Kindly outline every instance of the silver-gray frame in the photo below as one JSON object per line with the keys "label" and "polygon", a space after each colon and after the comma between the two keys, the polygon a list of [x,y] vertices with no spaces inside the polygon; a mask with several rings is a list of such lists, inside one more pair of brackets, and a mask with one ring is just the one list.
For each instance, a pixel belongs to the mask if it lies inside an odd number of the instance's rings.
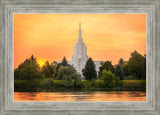
{"label": "silver-gray frame", "polygon": [[[122,115],[160,115],[160,77],[160,53],[158,52],[160,48],[160,1],[158,0],[96,0],[36,0],[0,0],[0,115],[8,115],[13,114],[17,115],[48,114],[60,114],[64,115],[71,114],[93,114]],[[147,50],[146,54],[147,58],[147,86],[146,90],[147,100],[146,102],[140,101],[142,102],[93,102],[95,101],[89,102],[40,102],[14,102],[14,78],[13,76],[14,72],[13,68],[14,62],[14,29],[13,31],[14,23],[14,13],[145,13],[147,16]]]}

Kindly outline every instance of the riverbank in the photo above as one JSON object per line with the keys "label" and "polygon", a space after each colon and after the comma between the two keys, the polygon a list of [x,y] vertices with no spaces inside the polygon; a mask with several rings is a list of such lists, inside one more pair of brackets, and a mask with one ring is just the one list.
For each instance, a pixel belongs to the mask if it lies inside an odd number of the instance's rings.
{"label": "riverbank", "polygon": [[146,91],[146,81],[144,80],[122,80],[123,84],[122,85],[117,87],[118,86],[109,87],[105,87],[103,80],[94,80],[90,81],[86,80],[82,80],[79,87],[66,87],[63,85],[63,81],[61,80],[46,79],[44,80],[35,80],[31,81],[21,80],[15,80],[14,83],[14,91],[17,92],[51,92],[57,92],[62,91],[60,92],[69,91],[67,92],[74,91],[79,92],[84,91],[82,92],[89,91]]}

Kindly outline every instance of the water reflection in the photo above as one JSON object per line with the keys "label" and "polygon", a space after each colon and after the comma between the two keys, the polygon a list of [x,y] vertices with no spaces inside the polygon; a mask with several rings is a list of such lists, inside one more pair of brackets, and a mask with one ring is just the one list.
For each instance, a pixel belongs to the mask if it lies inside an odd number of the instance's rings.
{"label": "water reflection", "polygon": [[102,92],[98,91],[96,92],[14,92],[14,101],[146,101],[146,94],[145,92],[129,91],[116,91]]}

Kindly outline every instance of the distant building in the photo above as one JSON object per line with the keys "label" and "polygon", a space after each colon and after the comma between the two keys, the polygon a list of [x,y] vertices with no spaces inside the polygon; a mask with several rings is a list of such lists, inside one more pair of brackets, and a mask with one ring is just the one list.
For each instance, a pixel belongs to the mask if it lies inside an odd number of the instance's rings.
{"label": "distant building", "polygon": [[[82,70],[85,66],[86,63],[88,59],[87,50],[87,46],[86,48],[84,41],[83,43],[83,39],[81,33],[82,33],[81,30],[81,23],[79,26],[79,35],[77,43],[75,45],[73,50],[74,50],[73,52],[72,59],[71,61],[67,61],[68,63],[69,64],[73,66],[81,76],[83,78]],[[94,61],[95,67],[95,68],[97,72],[98,73],[100,65],[100,63],[103,61]],[[57,63],[61,63],[61,61],[57,61]]]}

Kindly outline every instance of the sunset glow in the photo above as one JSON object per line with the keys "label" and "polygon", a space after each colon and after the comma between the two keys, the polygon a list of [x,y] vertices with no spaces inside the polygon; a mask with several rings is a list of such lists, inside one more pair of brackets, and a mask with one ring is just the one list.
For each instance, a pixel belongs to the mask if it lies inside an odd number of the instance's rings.
{"label": "sunset glow", "polygon": [[14,69],[27,58],[28,58],[33,54],[37,59],[37,60],[41,67],[47,60],[51,62],[53,61],[62,60],[64,56],[70,61],[73,53],[73,47],[77,41],[78,35],[79,23],[81,23],[82,32],[82,36],[86,46],[87,46],[87,52],[88,56],[93,58],[93,60],[101,60],[105,61],[108,60],[112,61],[112,64],[116,64],[121,57],[125,60],[128,60],[130,56],[130,53],[136,50],[143,55],[146,53],[146,14],[14,14]]}
{"label": "sunset glow", "polygon": [[40,58],[38,58],[37,61],[41,68],[43,66],[46,61],[46,59]]}

